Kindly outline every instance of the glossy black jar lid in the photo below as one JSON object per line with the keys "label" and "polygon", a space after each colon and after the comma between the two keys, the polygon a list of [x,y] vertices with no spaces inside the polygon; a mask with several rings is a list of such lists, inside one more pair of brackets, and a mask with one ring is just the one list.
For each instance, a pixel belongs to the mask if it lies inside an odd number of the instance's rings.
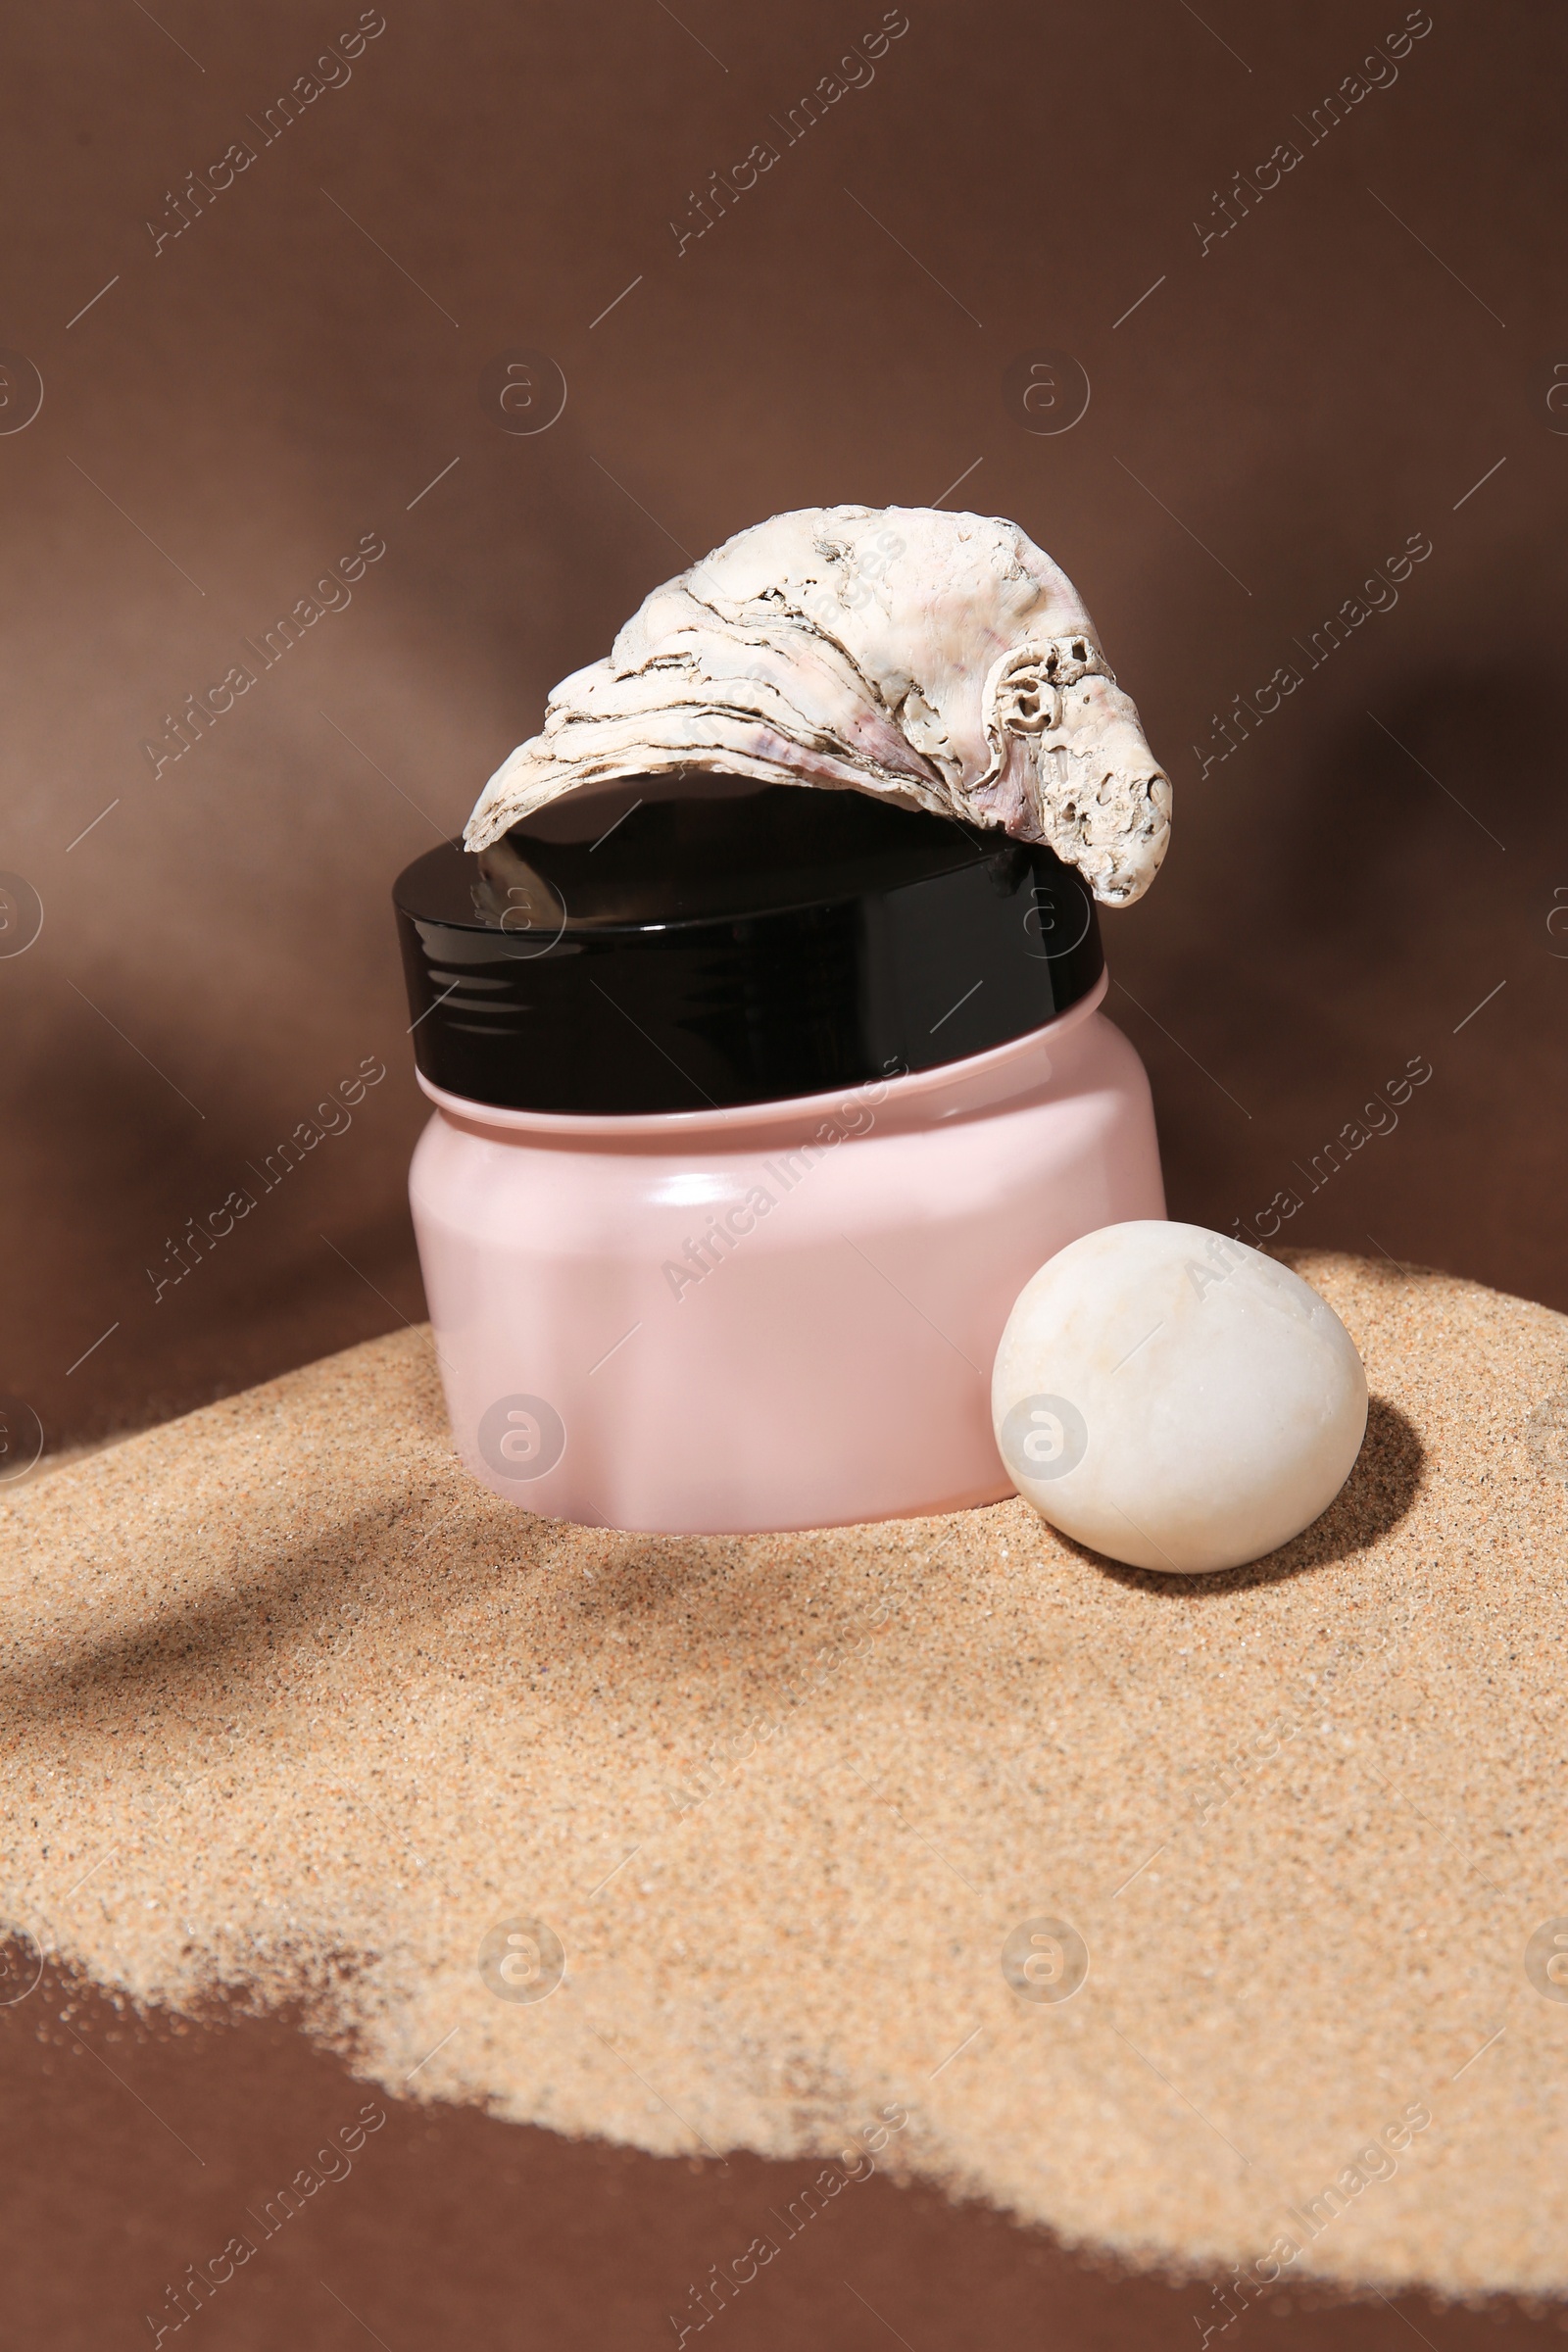
{"label": "glossy black jar lid", "polygon": [[817,1094],[961,1059],[1039,1028],[1088,993],[1103,967],[1094,902],[1081,878],[1047,850],[860,794],[695,776],[637,780],[562,799],[479,856],[446,843],[407,866],[394,888],[418,1069],[438,1088],[482,1104],[567,1113],[687,1112]]}

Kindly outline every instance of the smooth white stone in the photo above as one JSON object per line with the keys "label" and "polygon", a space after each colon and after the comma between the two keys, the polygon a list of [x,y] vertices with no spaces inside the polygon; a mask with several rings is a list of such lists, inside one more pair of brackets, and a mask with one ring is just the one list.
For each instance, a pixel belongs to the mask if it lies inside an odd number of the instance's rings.
{"label": "smooth white stone", "polygon": [[1367,1422],[1367,1387],[1358,1352],[1340,1318],[1304,1281],[1252,1249],[1193,1224],[1137,1220],[1102,1228],[1067,1246],[1034,1275],[1011,1309],[993,1374],[993,1422],[1004,1462],[1022,1495],[1055,1528],[1108,1557],[1145,1569],[1192,1575],[1214,1572],[1259,1559],[1310,1524],[1333,1500],[1356,1460]]}

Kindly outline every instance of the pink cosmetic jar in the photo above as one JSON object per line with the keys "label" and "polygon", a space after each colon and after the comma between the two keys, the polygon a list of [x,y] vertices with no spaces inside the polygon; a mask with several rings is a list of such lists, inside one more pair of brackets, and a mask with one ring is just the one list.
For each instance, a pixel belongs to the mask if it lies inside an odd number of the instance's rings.
{"label": "pink cosmetic jar", "polygon": [[1004,1321],[1024,1282],[1065,1244],[1106,1223],[1165,1214],[1149,1084],[1135,1051],[1100,1010],[1106,984],[1094,904],[1082,880],[1048,850],[853,793],[688,777],[636,780],[559,801],[478,857],[447,844],[408,866],[394,889],[419,1084],[436,1107],[414,1155],[410,1200],[457,1452],[483,1485],[536,1513],[619,1529],[700,1534],[797,1529],[954,1510],[1012,1493],[992,1435],[989,1374]]}

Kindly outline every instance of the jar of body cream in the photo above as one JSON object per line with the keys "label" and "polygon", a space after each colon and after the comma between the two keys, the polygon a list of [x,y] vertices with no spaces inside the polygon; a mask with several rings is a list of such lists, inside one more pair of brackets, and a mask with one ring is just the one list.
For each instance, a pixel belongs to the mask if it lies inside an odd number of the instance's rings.
{"label": "jar of body cream", "polygon": [[989,1376],[1016,1294],[1047,1257],[1092,1228],[1165,1213],[1149,1086],[1136,1052],[1100,1011],[1106,984],[1094,904],[1081,878],[1047,850],[856,793],[690,776],[624,783],[564,798],[477,856],[444,845],[410,865],[395,888],[419,1084],[436,1106],[412,1164],[412,1210],[452,1427],[460,1457],[488,1488],[535,1512],[617,1528],[688,1534],[794,1529],[949,1511],[1011,1493],[991,1430]]}

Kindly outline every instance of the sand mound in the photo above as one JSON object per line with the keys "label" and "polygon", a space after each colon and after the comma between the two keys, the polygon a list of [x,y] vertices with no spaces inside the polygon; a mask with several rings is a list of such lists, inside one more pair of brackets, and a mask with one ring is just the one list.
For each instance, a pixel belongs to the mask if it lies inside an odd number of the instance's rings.
{"label": "sand mound", "polygon": [[[1568,1323],[1546,1310],[1434,1275],[1300,1256],[1361,1347],[1377,1402],[1358,1471],[1326,1518],[1264,1566],[1191,1585],[1109,1568],[1057,1539],[1018,1502],[946,1519],[760,1540],[668,1540],[582,1530],[522,1515],[473,1487],[452,1459],[426,1333],[371,1343],[53,1473],[0,1510],[12,1825],[3,1915],[108,1984],[185,2007],[224,1985],[266,2002],[306,1991],[322,2034],[354,2038],[363,2070],[396,2093],[487,2101],[501,2114],[658,2150],[838,2151],[884,2107],[908,2115],[880,2156],[1135,2259],[1251,2264],[1288,2238],[1298,2273],[1450,2289],[1563,2287],[1568,2005],[1531,1936],[1568,1909],[1568,1837],[1561,1820],[1564,1482],[1536,1413],[1568,1385]],[[1021,1999],[1002,1969],[1004,1939],[1038,1920],[1066,1921],[1088,1948],[1088,1978],[1068,2001]]]}

